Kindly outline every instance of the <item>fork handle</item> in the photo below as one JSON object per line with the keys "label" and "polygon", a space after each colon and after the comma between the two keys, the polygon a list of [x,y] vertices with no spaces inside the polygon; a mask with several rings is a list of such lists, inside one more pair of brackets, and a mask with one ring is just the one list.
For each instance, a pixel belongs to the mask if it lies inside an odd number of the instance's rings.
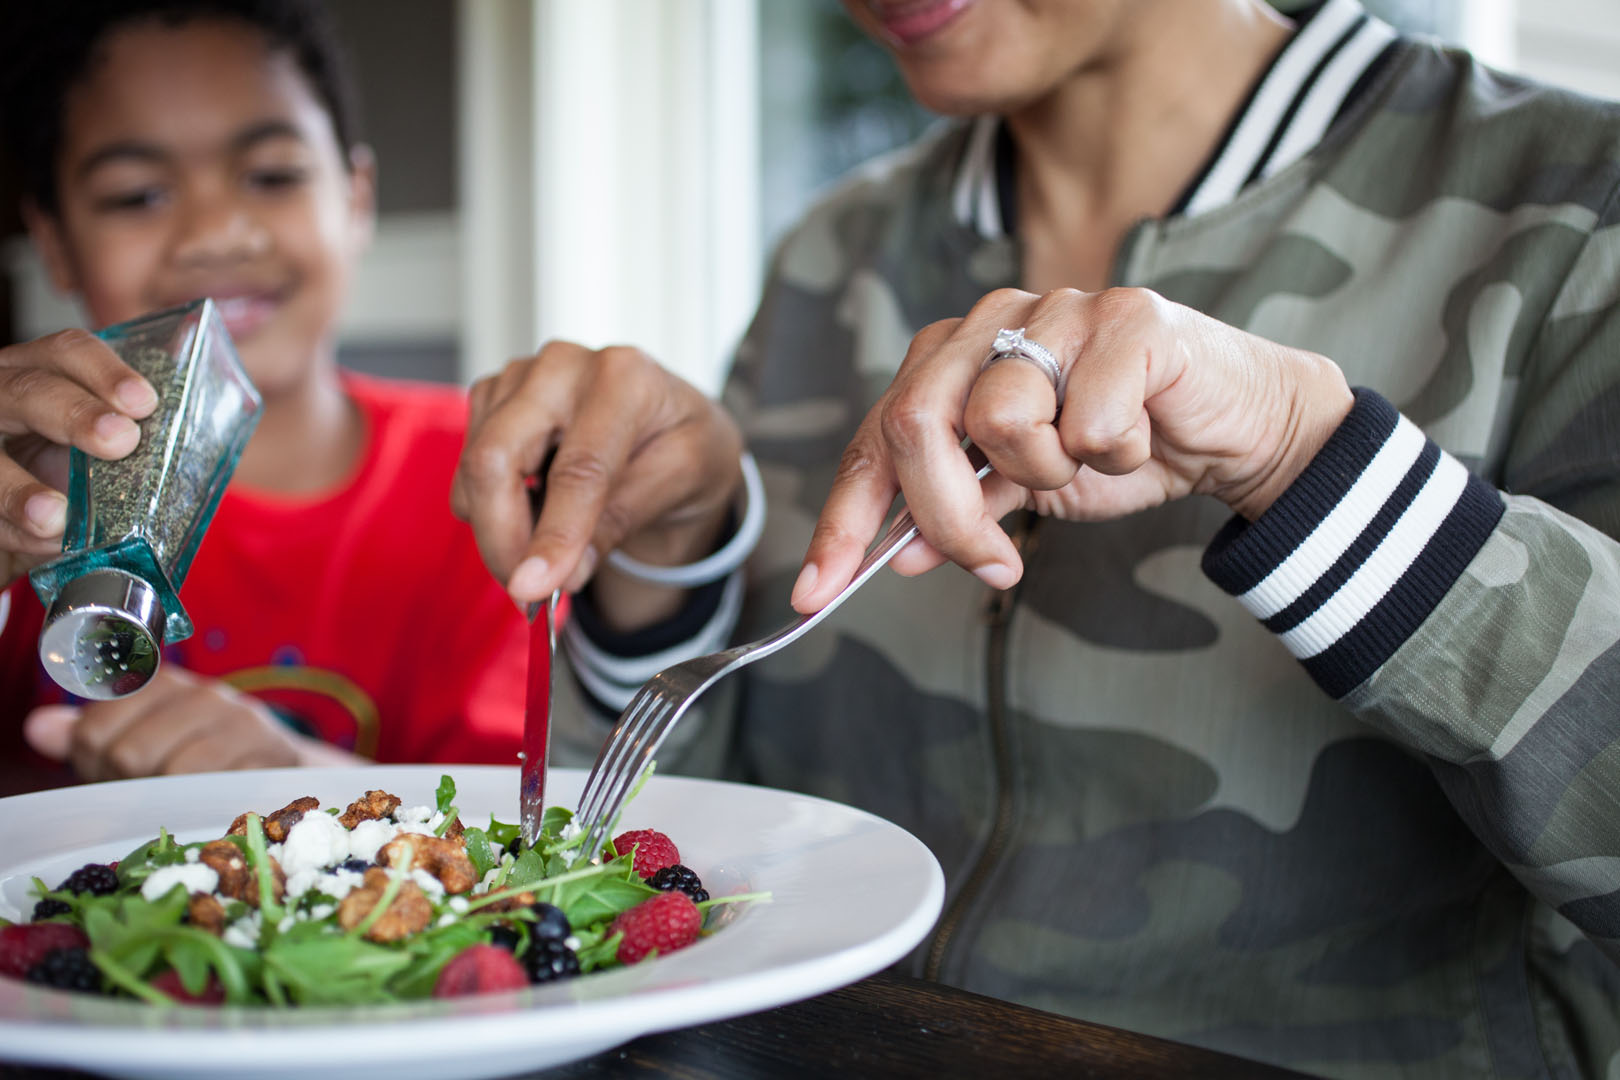
{"label": "fork handle", "polygon": [[[852,579],[825,605],[817,611],[803,616],[749,646],[740,647],[738,659],[746,655],[751,661],[773,652],[797,639],[829,615],[888,562],[919,533],[909,509],[903,507],[876,545],[867,553]],[[970,443],[964,443],[964,450],[976,468],[976,478],[981,480],[994,470],[979,448]]]}

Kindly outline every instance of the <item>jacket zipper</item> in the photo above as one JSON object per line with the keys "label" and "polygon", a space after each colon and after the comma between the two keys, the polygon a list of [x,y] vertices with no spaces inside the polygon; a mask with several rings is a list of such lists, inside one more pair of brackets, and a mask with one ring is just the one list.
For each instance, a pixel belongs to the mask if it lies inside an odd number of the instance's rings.
{"label": "jacket zipper", "polygon": [[[938,922],[926,955],[923,974],[929,980],[939,980],[948,951],[960,923],[975,904],[988,879],[1003,859],[1012,830],[1015,814],[1014,761],[1007,700],[1006,667],[1008,627],[1023,586],[1023,579],[1010,590],[990,592],[984,615],[988,628],[986,647],[986,713],[990,730],[994,811],[988,837],[965,881]],[[1008,533],[1027,568],[1033,551],[1038,515],[1021,510]]]}

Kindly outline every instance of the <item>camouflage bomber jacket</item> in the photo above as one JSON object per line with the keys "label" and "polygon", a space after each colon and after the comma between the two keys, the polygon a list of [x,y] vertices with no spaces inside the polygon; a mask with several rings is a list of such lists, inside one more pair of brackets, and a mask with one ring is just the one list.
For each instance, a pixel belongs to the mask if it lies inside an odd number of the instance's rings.
{"label": "camouflage bomber jacket", "polygon": [[[914,831],[940,857],[950,888],[942,920],[912,960],[917,970],[986,994],[1334,1076],[1605,1076],[1620,1068],[1620,528],[1620,110],[1488,71],[1465,55],[1361,21],[1331,40],[1361,51],[1330,111],[1304,100],[1316,130],[1240,125],[1177,213],[1135,227],[1116,262],[1116,284],[1149,287],[1240,328],[1332,357],[1362,392],[1352,419],[1272,513],[1245,530],[1214,502],[1193,499],[1102,525],[1009,518],[1028,570],[1015,591],[997,595],[950,566],[915,580],[882,573],[810,637],[733,678],[732,767],[752,779],[861,805]],[[953,125],[861,172],[824,200],[783,243],[727,392],[767,478],[771,524],[750,569],[740,639],[775,629],[841,451],[921,327],[1019,279],[1005,145],[993,120]],[[1307,70],[1288,49],[1267,78]],[[1332,0],[1326,12],[1365,20],[1348,0]]]}

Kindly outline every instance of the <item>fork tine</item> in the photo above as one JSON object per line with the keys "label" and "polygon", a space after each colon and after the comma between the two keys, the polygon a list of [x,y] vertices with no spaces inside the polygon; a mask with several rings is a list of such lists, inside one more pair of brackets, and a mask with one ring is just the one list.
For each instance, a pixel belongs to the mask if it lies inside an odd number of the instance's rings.
{"label": "fork tine", "polygon": [[632,733],[655,702],[657,691],[645,685],[633,697],[600,750],[580,797],[575,821],[594,822],[602,807],[604,793],[619,769],[632,741]]}
{"label": "fork tine", "polygon": [[682,702],[660,695],[652,695],[658,698],[655,706],[642,714],[634,738],[625,739],[626,752],[623,756],[621,766],[603,784],[603,804],[599,813],[595,815],[585,849],[593,856],[598,853],[631,790],[676,719],[684,711]]}

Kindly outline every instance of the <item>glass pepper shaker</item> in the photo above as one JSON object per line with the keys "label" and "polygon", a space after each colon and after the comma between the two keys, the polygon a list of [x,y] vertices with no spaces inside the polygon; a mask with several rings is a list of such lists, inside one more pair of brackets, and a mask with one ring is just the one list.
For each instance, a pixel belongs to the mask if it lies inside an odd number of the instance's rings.
{"label": "glass pepper shaker", "polygon": [[38,646],[44,667],[58,684],[79,697],[102,700],[122,697],[143,687],[157,670],[162,645],[189,637],[194,628],[177,595],[224,489],[259,418],[263,402],[242,367],[215,303],[205,299],[110,327],[97,334],[153,386],[160,404],[141,422],[138,446],[125,458],[107,462],[72,449],[63,555],[31,571],[30,580],[47,611]]}

